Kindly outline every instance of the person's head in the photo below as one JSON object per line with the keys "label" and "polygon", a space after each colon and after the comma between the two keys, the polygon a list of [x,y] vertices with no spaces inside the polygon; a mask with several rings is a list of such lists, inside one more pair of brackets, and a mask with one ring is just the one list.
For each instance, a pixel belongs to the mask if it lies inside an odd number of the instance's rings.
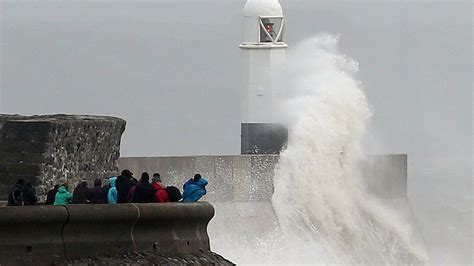
{"label": "person's head", "polygon": [[133,177],[133,173],[129,170],[128,169],[124,169],[121,173],[122,176],[125,176],[130,178]]}
{"label": "person's head", "polygon": [[108,180],[109,184],[111,187],[115,187],[116,185],[116,183],[117,177],[113,176],[114,177],[110,177]]}
{"label": "person's head", "polygon": [[32,182],[31,181],[27,181],[25,184],[25,187],[32,187]]}
{"label": "person's head", "polygon": [[102,179],[100,178],[96,178],[94,181],[94,186],[97,187],[101,187],[102,185]]}
{"label": "person's head", "polygon": [[57,190],[58,189],[60,185],[59,184],[55,184],[57,185],[54,185],[54,189]]}
{"label": "person's head", "polygon": [[193,180],[196,182],[200,180],[201,179],[201,175],[199,174],[195,174]]}
{"label": "person's head", "polygon": [[153,182],[157,182],[161,183],[162,182],[161,177],[159,173],[154,173],[153,176],[152,180]]}
{"label": "person's head", "polygon": [[78,183],[77,187],[81,187],[86,188],[88,187],[88,185],[87,181],[83,180],[82,181]]}
{"label": "person's head", "polygon": [[17,180],[16,184],[20,186],[24,186],[26,182],[25,181],[25,180],[20,178],[20,179]]}
{"label": "person's head", "polygon": [[68,186],[68,182],[66,178],[60,178],[59,181],[59,186],[62,186],[66,188],[67,190]]}
{"label": "person's head", "polygon": [[149,174],[147,172],[143,172],[141,176],[140,182],[145,183],[149,182]]}

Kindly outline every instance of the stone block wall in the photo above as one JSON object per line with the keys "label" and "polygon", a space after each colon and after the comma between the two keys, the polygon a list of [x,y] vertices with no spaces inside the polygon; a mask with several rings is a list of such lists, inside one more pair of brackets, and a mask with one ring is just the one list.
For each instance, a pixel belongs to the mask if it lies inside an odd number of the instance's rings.
{"label": "stone block wall", "polygon": [[116,175],[118,170],[118,159],[120,155],[120,146],[121,136],[125,128],[126,122],[120,118],[101,116],[69,115],[22,116],[14,115],[0,115],[0,200],[5,200],[8,194],[8,189],[17,179],[22,178],[33,182],[37,190],[37,194],[41,197],[62,177],[67,177],[72,188],[81,180],[85,179],[91,182],[94,178]]}

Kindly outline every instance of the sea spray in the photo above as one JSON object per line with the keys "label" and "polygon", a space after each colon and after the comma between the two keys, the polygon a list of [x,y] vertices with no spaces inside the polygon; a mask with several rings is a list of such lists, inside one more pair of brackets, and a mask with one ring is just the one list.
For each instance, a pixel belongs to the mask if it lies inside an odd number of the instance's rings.
{"label": "sea spray", "polygon": [[[361,83],[356,79],[358,63],[338,52],[338,37],[330,34],[321,34],[292,47],[284,66],[271,80],[278,85],[276,94],[284,96],[278,105],[282,122],[289,128],[289,143],[281,153],[274,175],[274,192],[271,205],[268,201],[234,202],[216,203],[216,216],[209,227],[212,249],[238,264],[341,264],[423,264],[426,260],[425,252],[414,239],[411,221],[400,212],[392,210],[392,206],[365,193],[364,179],[359,170],[359,163],[365,159],[362,143],[371,114]],[[240,188],[247,188],[252,184],[244,183]]]}
{"label": "sea spray", "polygon": [[412,243],[411,228],[395,214],[391,212],[375,199],[368,196],[358,168],[364,157],[361,145],[371,113],[364,93],[355,75],[358,70],[358,63],[338,52],[338,36],[322,34],[307,40],[296,46],[288,57],[280,83],[287,96],[281,104],[283,117],[288,126],[289,136],[287,148],[281,153],[279,162],[275,170],[274,185],[275,189],[272,203],[280,224],[279,248],[291,255],[286,262],[305,263],[404,264],[419,264],[425,262],[426,256],[423,250]]}

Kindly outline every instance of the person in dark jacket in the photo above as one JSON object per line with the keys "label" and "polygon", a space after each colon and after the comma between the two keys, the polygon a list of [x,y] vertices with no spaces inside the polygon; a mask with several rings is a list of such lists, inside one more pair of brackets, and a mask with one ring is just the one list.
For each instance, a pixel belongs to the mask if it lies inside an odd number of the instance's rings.
{"label": "person in dark jacket", "polygon": [[47,193],[47,197],[45,203],[45,205],[53,205],[55,200],[56,193],[58,192],[59,186],[60,185],[55,185],[53,189],[49,190]]}
{"label": "person in dark jacket", "polygon": [[35,190],[33,187],[31,182],[29,180],[24,186],[22,189],[23,204],[26,206],[27,205],[35,205],[37,202],[38,201]]}
{"label": "person in dark jacket", "polygon": [[26,183],[24,179],[18,179],[16,183],[12,187],[9,191],[8,200],[6,205],[9,206],[23,206],[23,198],[22,191],[23,187],[25,184]]}
{"label": "person in dark jacket", "polygon": [[88,199],[90,204],[106,204],[107,202],[107,195],[108,191],[104,191],[103,187],[102,186],[102,179],[98,178],[94,180],[94,187],[90,189],[89,190]]}
{"label": "person in dark jacket", "polygon": [[107,178],[103,179],[102,188],[104,194],[107,195],[108,195],[109,190],[111,187],[110,182],[110,178],[113,178],[111,177],[109,178]]}
{"label": "person in dark jacket", "polygon": [[88,198],[89,190],[88,185],[86,181],[81,181],[76,187],[73,192],[72,197],[72,204],[85,204],[88,202]]}
{"label": "person in dark jacket", "polygon": [[149,174],[145,171],[142,175],[138,185],[136,185],[135,191],[133,195],[133,199],[132,202],[135,203],[145,203],[156,202],[155,198],[155,194],[154,190],[152,186],[149,182]]}
{"label": "person in dark jacket", "polygon": [[128,196],[127,195],[128,202],[133,202],[133,198],[134,198],[135,191],[138,185],[138,182],[137,184],[133,186],[129,189]]}
{"label": "person in dark jacket", "polygon": [[194,178],[188,180],[183,186],[183,202],[196,202],[203,196],[207,193],[205,186],[208,184],[208,181],[199,174],[195,174]]}
{"label": "person in dark jacket", "polygon": [[133,178],[133,173],[126,169],[122,171],[121,175],[117,178],[115,182],[115,186],[117,191],[117,203],[128,203],[129,201],[128,197],[130,189],[137,184],[135,178]]}

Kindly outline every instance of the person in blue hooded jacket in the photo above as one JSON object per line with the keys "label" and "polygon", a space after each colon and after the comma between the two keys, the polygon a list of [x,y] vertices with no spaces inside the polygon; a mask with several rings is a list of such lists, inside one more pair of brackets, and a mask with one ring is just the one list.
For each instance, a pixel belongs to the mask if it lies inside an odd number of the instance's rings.
{"label": "person in blue hooded jacket", "polygon": [[118,195],[116,187],[116,181],[117,177],[111,177],[110,179],[109,177],[109,182],[110,188],[107,195],[107,200],[109,204],[117,204],[117,197]]}
{"label": "person in blue hooded jacket", "polygon": [[195,174],[194,178],[188,180],[183,186],[183,202],[196,202],[203,196],[207,193],[205,186],[208,184],[208,181],[199,174]]}

